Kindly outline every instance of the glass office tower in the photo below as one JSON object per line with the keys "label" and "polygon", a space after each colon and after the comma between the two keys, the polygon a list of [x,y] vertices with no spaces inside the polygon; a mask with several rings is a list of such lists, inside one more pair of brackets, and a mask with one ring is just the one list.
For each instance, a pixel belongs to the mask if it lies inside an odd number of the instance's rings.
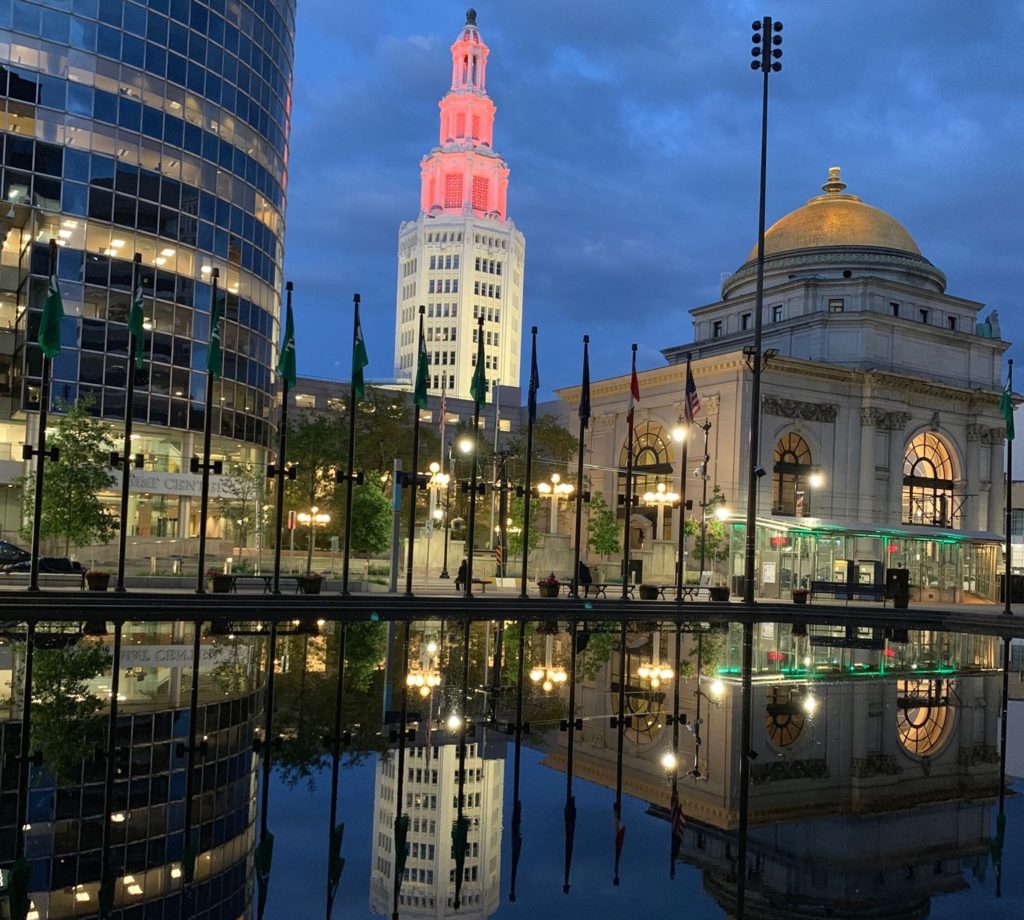
{"label": "glass office tower", "polygon": [[[135,542],[171,538],[186,539],[198,532],[198,477],[188,476],[189,459],[201,452],[213,268],[225,293],[224,375],[213,393],[214,454],[228,460],[259,464],[272,433],[273,373],[280,312],[295,0],[0,0],[0,143],[2,147],[0,300],[0,483],[22,473],[21,441],[34,438],[42,355],[35,343],[46,287],[48,241],[55,238],[60,246],[58,268],[65,308],[61,353],[53,362],[52,404],[88,397],[95,413],[118,427],[125,412],[131,267],[135,252],[143,256],[146,315],[146,367],[137,373],[133,413],[139,440],[133,448],[146,454],[144,487],[134,491],[128,525]],[[211,536],[220,536],[223,522],[211,519]],[[0,527],[11,529],[10,511]]]}

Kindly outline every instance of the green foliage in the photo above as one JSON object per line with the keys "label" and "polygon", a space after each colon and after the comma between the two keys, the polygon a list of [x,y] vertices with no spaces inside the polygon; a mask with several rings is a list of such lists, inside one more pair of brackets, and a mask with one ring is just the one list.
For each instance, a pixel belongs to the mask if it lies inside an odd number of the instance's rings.
{"label": "green foliage", "polygon": [[614,512],[609,507],[601,492],[592,494],[590,505],[590,512],[587,526],[589,535],[588,544],[591,549],[603,557],[621,552],[620,535],[620,528]]}
{"label": "green foliage", "polygon": [[60,784],[77,784],[80,780],[82,760],[93,756],[96,745],[102,742],[105,719],[99,714],[104,702],[90,692],[88,682],[104,673],[111,666],[111,653],[105,645],[88,642],[82,642],[60,649],[36,650],[33,657],[32,688],[33,703],[31,727],[33,748],[43,751],[45,766]]}
{"label": "green foliage", "polygon": [[[44,539],[63,541],[65,556],[72,547],[80,548],[96,542],[108,543],[117,531],[118,521],[106,512],[98,494],[107,491],[116,481],[109,468],[109,454],[114,447],[106,425],[89,414],[94,401],[87,397],[72,404],[60,402],[58,408],[59,414],[53,430],[48,432],[46,447],[59,449],[59,463],[48,462],[45,467],[40,535]],[[23,489],[23,518],[25,523],[20,533],[25,540],[31,537],[34,512],[35,473],[18,480]]]}
{"label": "green foliage", "polygon": [[[531,473],[534,483],[548,479],[553,471],[564,474],[569,459],[575,455],[578,445],[578,437],[560,425],[555,416],[539,416],[534,424],[533,443],[533,462]],[[527,428],[521,427],[510,440],[508,446],[511,451],[520,474],[525,471]]]}
{"label": "green foliage", "polygon": [[343,435],[340,420],[334,413],[305,411],[289,422],[288,429],[287,455],[289,464],[297,466],[297,479],[286,481],[286,499],[290,510],[307,510],[314,505],[322,507],[328,504],[334,495],[335,487],[333,470],[341,465],[345,456]]}
{"label": "green foliage", "polygon": [[[513,523],[508,532],[508,543],[510,556],[520,556],[523,548],[523,535],[525,504],[525,499],[514,495],[509,502],[509,515]],[[541,535],[537,525],[539,510],[539,500],[535,497],[530,497],[530,519],[531,523],[528,546],[530,550],[537,548],[541,541]]]}
{"label": "green foliage", "polygon": [[[715,509],[725,503],[725,497],[719,486],[715,485],[706,505],[706,516],[704,550],[706,565],[725,560],[729,554],[729,539],[726,525],[715,516]],[[701,529],[700,514],[687,518],[685,525],[686,536],[694,537],[694,545],[689,559],[699,559],[701,552]]]}
{"label": "green foliage", "polygon": [[612,653],[618,649],[620,645],[621,631],[618,625],[610,623],[601,623],[593,627],[590,632],[590,639],[585,650],[577,658],[577,670],[583,679],[592,680],[597,676],[603,666],[610,660]]}
{"label": "green foliage", "polygon": [[390,546],[392,505],[375,478],[369,476],[364,485],[356,487],[353,492],[351,535],[351,544],[353,551],[368,555],[382,552]]}
{"label": "green foliage", "polygon": [[[219,513],[229,521],[234,531],[237,544],[240,548],[246,547],[250,534],[261,531],[266,532],[268,517],[263,510],[268,501],[268,480],[263,466],[236,462],[229,465],[228,476],[223,482],[222,493],[215,503]],[[235,567],[239,571],[245,566],[243,562]]]}
{"label": "green foliage", "polygon": [[347,626],[346,643],[346,674],[348,682],[355,688],[364,691],[369,688],[374,673],[381,665],[385,658],[387,634],[387,625],[382,622],[367,621],[351,623]]}

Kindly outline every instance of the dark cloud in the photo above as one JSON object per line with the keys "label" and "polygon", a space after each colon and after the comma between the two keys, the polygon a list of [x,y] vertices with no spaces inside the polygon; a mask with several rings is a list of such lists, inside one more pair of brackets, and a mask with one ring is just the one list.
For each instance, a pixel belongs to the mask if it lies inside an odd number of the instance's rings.
{"label": "dark cloud", "polygon": [[[750,22],[765,11],[752,3],[594,0],[477,5],[481,31],[491,50],[487,85],[498,107],[495,145],[511,164],[510,214],[527,238],[525,325],[538,324],[545,389],[576,382],[579,359],[564,360],[566,344],[590,333],[595,377],[627,372],[630,340],[639,342],[642,365],[658,364],[660,347],[690,339],[689,308],[716,299],[722,276],[740,266],[755,241],[761,77],[748,69]],[[1015,307],[1021,269],[1020,222],[1024,207],[1018,153],[1024,140],[1024,74],[1015,39],[1024,32],[1024,4],[1006,1],[967,8],[950,0],[870,0],[842,5],[776,0],[772,12],[785,22],[784,71],[772,79],[768,213],[772,222],[817,193],[829,165],[840,164],[852,192],[893,214],[912,233],[923,253],[948,274],[950,292],[999,308],[1005,336],[1018,339],[1024,326]],[[463,21],[465,2],[306,0],[299,4],[286,272],[296,283],[300,364],[305,374],[346,375],[350,293],[362,292],[372,372],[391,375],[398,225],[418,213],[420,159],[437,141],[437,105],[449,82],[449,47]]]}

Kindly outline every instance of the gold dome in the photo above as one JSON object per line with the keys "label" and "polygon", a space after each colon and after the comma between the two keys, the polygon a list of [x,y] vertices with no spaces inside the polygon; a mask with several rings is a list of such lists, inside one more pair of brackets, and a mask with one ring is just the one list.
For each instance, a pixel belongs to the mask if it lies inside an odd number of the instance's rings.
{"label": "gold dome", "polygon": [[[765,256],[796,250],[839,247],[856,247],[879,248],[907,252],[920,257],[921,253],[911,236],[901,224],[885,212],[863,203],[859,197],[842,193],[847,185],[840,179],[840,167],[830,167],[828,180],[822,187],[825,193],[811,199],[802,207],[783,217],[765,232]],[[757,259],[756,244],[748,256],[748,262]]]}

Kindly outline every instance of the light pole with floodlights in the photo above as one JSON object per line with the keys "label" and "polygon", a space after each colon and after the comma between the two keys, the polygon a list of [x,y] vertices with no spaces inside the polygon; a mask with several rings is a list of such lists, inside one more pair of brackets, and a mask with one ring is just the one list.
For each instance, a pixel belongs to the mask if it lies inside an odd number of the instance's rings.
{"label": "light pole with floodlights", "polygon": [[319,512],[318,506],[312,506],[309,512],[301,512],[296,516],[300,523],[309,525],[309,544],[307,554],[307,565],[306,574],[308,577],[311,573],[312,559],[315,542],[315,529],[317,525],[325,525],[330,522],[331,518],[329,514]]}
{"label": "light pole with floodlights", "polygon": [[562,482],[558,473],[551,473],[550,482],[540,482],[534,487],[539,498],[549,498],[551,503],[550,532],[553,534],[557,532],[557,521],[558,503],[560,499],[568,499],[576,489],[572,484]]}

